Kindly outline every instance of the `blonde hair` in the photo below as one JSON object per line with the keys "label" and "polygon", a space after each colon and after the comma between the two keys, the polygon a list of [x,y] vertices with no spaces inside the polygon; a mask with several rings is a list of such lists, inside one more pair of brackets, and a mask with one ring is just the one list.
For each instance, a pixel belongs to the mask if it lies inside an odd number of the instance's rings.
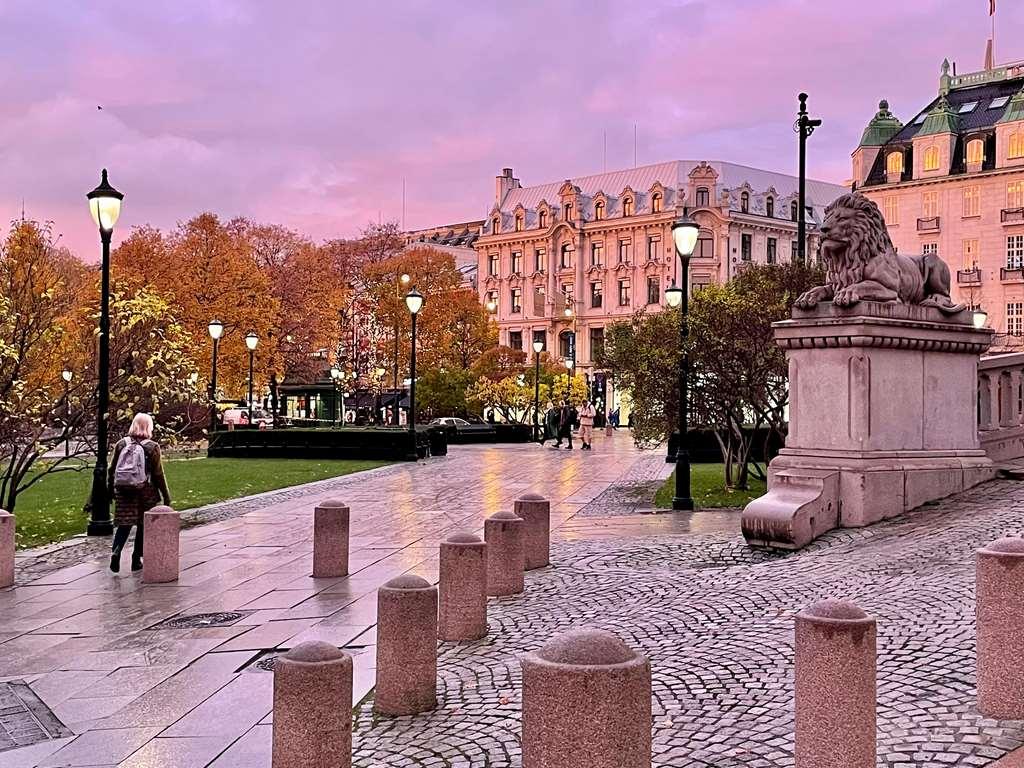
{"label": "blonde hair", "polygon": [[149,414],[143,413],[137,413],[134,417],[128,433],[130,437],[141,440],[147,440],[152,438],[154,425],[153,419]]}

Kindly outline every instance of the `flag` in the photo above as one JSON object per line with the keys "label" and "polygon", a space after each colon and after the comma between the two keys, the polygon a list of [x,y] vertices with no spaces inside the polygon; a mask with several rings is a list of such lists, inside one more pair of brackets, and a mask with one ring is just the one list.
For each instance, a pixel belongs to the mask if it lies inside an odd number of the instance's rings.
{"label": "flag", "polygon": [[996,0],[989,0],[990,12],[990,16],[994,15],[996,11]]}

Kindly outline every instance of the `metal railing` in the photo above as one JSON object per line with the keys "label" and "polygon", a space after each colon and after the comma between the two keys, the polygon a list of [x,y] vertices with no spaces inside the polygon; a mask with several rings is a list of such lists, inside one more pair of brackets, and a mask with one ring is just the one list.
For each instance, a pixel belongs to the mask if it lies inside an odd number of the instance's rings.
{"label": "metal railing", "polygon": [[981,282],[981,272],[979,268],[957,270],[957,284],[976,284]]}
{"label": "metal railing", "polygon": [[937,232],[940,228],[940,217],[936,216],[934,217],[917,219],[917,232]]}
{"label": "metal railing", "polygon": [[1001,209],[1001,223],[1024,223],[1024,207],[1018,207],[1014,208]]}

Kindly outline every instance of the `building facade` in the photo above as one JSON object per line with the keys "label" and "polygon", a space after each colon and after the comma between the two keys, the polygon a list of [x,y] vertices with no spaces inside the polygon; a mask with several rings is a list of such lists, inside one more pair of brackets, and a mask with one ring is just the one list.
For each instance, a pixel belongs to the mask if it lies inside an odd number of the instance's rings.
{"label": "building facade", "polygon": [[878,204],[884,215],[893,244],[902,254],[937,253],[951,266],[954,299],[987,312],[989,325],[996,331],[995,348],[1018,349],[1024,346],[1024,62],[958,75],[943,62],[937,96],[906,124],[900,123],[883,100],[852,156],[854,186]]}
{"label": "building facade", "polygon": [[[508,167],[496,179],[495,201],[474,246],[478,256],[478,289],[483,303],[494,312],[502,344],[531,353],[533,340],[543,340],[550,355],[574,361],[576,368],[591,377],[599,403],[612,407],[603,376],[593,363],[608,324],[631,317],[638,310],[660,311],[665,289],[678,280],[679,261],[674,252],[670,226],[685,210],[700,226],[700,237],[690,265],[690,291],[697,291],[711,283],[724,282],[750,264],[786,262],[797,255],[797,177],[716,161],[673,161],[524,188]],[[808,180],[807,189],[808,253],[817,253],[817,228],[827,204],[847,190],[843,186]]]}
{"label": "building facade", "polygon": [[463,284],[476,290],[478,286],[477,281],[478,259],[474,244],[482,229],[484,221],[477,220],[406,232],[405,239],[407,248],[428,246],[450,254],[454,258],[456,267],[463,276]]}

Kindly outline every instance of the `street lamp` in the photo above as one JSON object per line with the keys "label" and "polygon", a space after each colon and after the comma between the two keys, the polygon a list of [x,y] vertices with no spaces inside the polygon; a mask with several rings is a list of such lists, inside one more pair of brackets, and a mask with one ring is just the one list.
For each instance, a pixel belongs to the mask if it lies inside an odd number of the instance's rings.
{"label": "street lamp", "polygon": [[[393,407],[393,416],[396,426],[399,422],[399,398],[398,394],[399,374],[399,325],[397,309],[395,315],[394,338],[393,387],[395,396],[395,401]],[[408,274],[404,273],[400,276],[396,290],[396,298],[400,297],[402,288],[408,285],[411,279]]]}
{"label": "street lamp", "polygon": [[486,302],[485,307],[488,313],[493,314],[496,312],[497,307],[497,303],[492,299],[490,299]]}
{"label": "street lamp", "polygon": [[544,341],[539,339],[535,339],[532,344],[535,355],[535,389],[534,412],[534,435],[536,441],[540,442],[539,421],[539,372],[540,354],[544,348]]}
{"label": "street lamp", "polygon": [[219,319],[213,319],[208,324],[208,332],[213,342],[212,365],[210,389],[211,410],[210,425],[210,431],[213,432],[217,430],[217,371],[219,343],[224,331],[224,325]]}
{"label": "street lamp", "polygon": [[672,234],[675,250],[681,261],[681,287],[673,286],[666,291],[666,301],[672,306],[681,307],[680,342],[682,353],[679,378],[679,440],[676,451],[675,492],[673,500],[673,510],[694,510],[694,504],[691,494],[690,461],[686,445],[688,413],[688,373],[689,365],[688,342],[688,323],[689,261],[697,242],[699,231],[698,225],[686,216],[684,210],[684,215],[672,224]]}
{"label": "street lamp", "polygon": [[973,326],[977,329],[984,328],[988,317],[987,312],[979,308],[973,311]]}
{"label": "street lamp", "polygon": [[822,124],[822,120],[809,118],[806,105],[808,96],[805,92],[798,95],[799,105],[798,117],[793,129],[799,134],[798,208],[799,208],[797,221],[798,229],[798,260],[801,264],[806,263],[806,146],[808,137]]}
{"label": "street lamp", "polygon": [[374,425],[381,426],[383,421],[381,401],[384,378],[387,372],[385,368],[379,367],[375,369],[375,378],[377,383],[375,396],[374,411]]}
{"label": "street lamp", "polygon": [[65,411],[64,418],[65,424],[64,428],[65,436],[65,458],[69,457],[69,434],[70,416],[69,393],[69,386],[73,376],[73,372],[67,369],[61,372],[61,377],[64,383],[64,401]]}
{"label": "street lamp", "polygon": [[[415,408],[416,362],[416,350],[417,316],[423,305],[425,299],[414,286],[406,295],[405,300],[406,305],[411,315],[411,342],[410,375],[410,399],[408,420],[410,433],[415,434],[415,423],[416,419]],[[415,454],[416,448],[414,441],[413,450]]]}
{"label": "street lamp", "polygon": [[101,278],[101,301],[99,327],[97,413],[96,437],[97,443],[97,453],[90,499],[90,518],[87,529],[88,535],[110,535],[113,530],[110,514],[106,472],[107,468],[108,438],[110,343],[110,247],[113,229],[119,216],[123,195],[109,184],[106,169],[102,169],[100,185],[86,195],[91,215],[99,230],[102,247]]}
{"label": "street lamp", "polygon": [[251,427],[253,418],[253,403],[254,377],[254,354],[259,341],[259,337],[254,331],[250,331],[245,338],[245,343],[249,352],[249,368],[248,391],[248,422]]}
{"label": "street lamp", "polygon": [[330,370],[330,376],[332,380],[332,384],[334,393],[334,402],[332,405],[332,429],[337,427],[337,421],[339,389],[339,383],[344,374],[337,366],[333,366]]}

